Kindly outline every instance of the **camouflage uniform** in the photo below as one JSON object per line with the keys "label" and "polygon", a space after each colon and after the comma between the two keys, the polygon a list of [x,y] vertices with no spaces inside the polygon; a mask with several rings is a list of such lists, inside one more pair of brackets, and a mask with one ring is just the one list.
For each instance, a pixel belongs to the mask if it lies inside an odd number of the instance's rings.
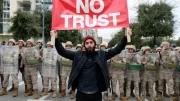
{"label": "camouflage uniform", "polygon": [[113,87],[112,88],[114,92],[113,92],[114,95],[111,95],[114,97],[111,97],[111,100],[116,100],[113,98],[115,98],[115,94],[114,93],[116,91],[117,81],[118,79],[120,94],[120,100],[123,100],[125,95],[124,94],[124,86],[125,72],[124,72],[126,65],[126,61],[125,56],[126,52],[124,51],[121,52],[121,53],[112,58],[111,62],[110,71],[111,75],[112,73],[112,79],[113,85],[112,85]]}
{"label": "camouflage uniform", "polygon": [[[12,80],[13,83],[12,83],[14,86],[14,92],[13,96],[16,97],[18,94],[19,81],[18,80],[18,73],[12,74],[6,73],[8,74],[4,73],[3,76],[4,80],[3,81],[3,89],[1,93],[0,91],[0,96],[8,94],[7,93],[7,91],[6,90],[8,86],[9,81],[9,77],[11,74]],[[8,43],[9,46],[9,42],[12,42],[15,46],[15,42],[16,43],[14,39],[10,39]],[[12,55],[17,55],[18,57],[18,51],[17,53],[15,52],[16,53]],[[9,51],[4,51],[6,52],[7,52],[7,53],[7,55]],[[6,53],[1,54],[4,55],[5,55]],[[17,70],[13,71],[16,72],[16,71]],[[18,69],[17,67],[16,69]]]}
{"label": "camouflage uniform", "polygon": [[[66,95],[66,84],[67,78],[70,74],[72,66],[72,61],[63,57],[62,58],[62,68],[60,70],[61,79],[61,83],[60,87],[61,89],[59,98],[60,97],[65,97]],[[71,49],[72,47],[72,42],[71,41],[67,41],[65,45],[66,50],[67,49]]]}
{"label": "camouflage uniform", "polygon": [[[174,71],[177,67],[177,60],[176,53],[173,51],[167,50],[163,50],[161,53],[161,57],[160,62],[161,64],[159,72],[158,92],[158,96],[156,100],[162,100],[162,95],[161,97],[164,88],[165,89],[167,88],[165,87],[164,86],[164,78],[166,81],[166,83],[168,87],[168,94],[170,95],[170,99],[172,99],[172,97],[174,94],[174,84],[173,75]],[[163,42],[162,45],[167,46],[165,47],[169,48],[169,43],[167,42]]]}
{"label": "camouflage uniform", "polygon": [[148,89],[150,96],[150,101],[154,101],[153,96],[153,85],[156,79],[155,80],[156,76],[156,71],[158,68],[157,69],[157,64],[159,59],[157,58],[159,57],[157,53],[152,53],[154,54],[150,53],[145,53],[148,49],[149,51],[151,50],[149,46],[145,47],[144,47],[143,51],[144,53],[142,57],[142,61],[141,59],[143,66],[142,81],[142,90],[141,95],[143,100],[145,100],[146,93],[148,93],[146,90],[146,84],[148,84]]}
{"label": "camouflage uniform", "polygon": [[[129,99],[131,91],[130,92],[131,82],[132,81],[134,82],[135,92],[135,96],[137,100],[137,101],[141,101],[139,95],[139,91],[140,75],[140,70],[139,70],[141,67],[141,58],[140,54],[136,53],[133,54],[127,53],[126,58],[126,62],[128,67],[127,78],[127,82],[126,93],[127,99]],[[135,46],[131,45],[127,48],[129,49],[133,49],[135,53],[136,49]]]}
{"label": "camouflage uniform", "polygon": [[[44,70],[42,66],[42,74],[44,82],[43,81],[43,86],[44,90],[41,95],[42,96],[48,95],[49,81],[51,81],[51,87],[53,94],[52,92],[52,97],[55,98],[56,97],[57,83],[57,75],[56,74],[57,68],[53,68],[53,70],[51,66],[50,69],[50,70],[49,69],[48,67],[48,72],[49,71],[52,71],[51,72],[50,74],[45,73],[47,72],[47,70]],[[54,48],[53,47],[51,44],[51,42],[49,42],[45,45],[47,45],[47,49],[48,47],[49,49],[48,44],[51,48],[50,49]],[[60,60],[60,56],[56,57],[58,58],[57,61],[58,64]],[[55,56],[53,55],[55,54],[51,55],[49,56]],[[45,57],[43,56],[43,58],[47,58]],[[53,73],[55,74],[52,74]]]}
{"label": "camouflage uniform", "polygon": [[34,94],[34,98],[37,99],[38,97],[38,81],[37,83],[38,78],[37,71],[38,73],[39,62],[40,58],[39,53],[37,49],[32,47],[34,42],[33,40],[29,39],[28,41],[27,39],[27,44],[28,42],[32,44],[31,47],[26,48],[28,49],[24,49],[23,56],[22,64],[25,64],[25,77],[27,85],[28,91],[29,92],[25,94],[25,96],[29,96],[32,95],[32,88],[33,86]]}

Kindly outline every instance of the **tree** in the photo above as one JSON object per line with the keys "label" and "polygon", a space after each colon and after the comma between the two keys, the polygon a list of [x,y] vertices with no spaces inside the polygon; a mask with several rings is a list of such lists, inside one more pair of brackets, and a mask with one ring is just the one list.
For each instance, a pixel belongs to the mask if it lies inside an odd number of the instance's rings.
{"label": "tree", "polygon": [[0,0],[0,13],[2,13],[3,9],[3,0]]}
{"label": "tree", "polygon": [[81,32],[80,34],[78,30],[61,30],[63,31],[58,31],[58,37],[59,37],[61,41],[65,43],[67,41],[71,41],[72,42],[74,46],[78,44],[81,44],[82,42],[82,37]]}
{"label": "tree", "polygon": [[171,11],[172,11],[173,7],[164,2],[159,2],[161,3],[156,3],[152,5],[148,4],[140,4],[138,7],[138,12],[137,10],[138,16],[138,25],[137,27],[139,32],[138,32],[141,36],[145,37],[149,37],[153,38],[153,44],[155,45],[158,37],[165,37],[169,36],[170,37],[172,36],[174,23],[173,19],[174,17]]}
{"label": "tree", "polygon": [[12,18],[11,19],[12,25],[9,30],[10,33],[14,33],[13,34],[14,39],[18,40],[21,39],[26,40],[32,37],[40,37],[41,30],[40,21],[40,17],[39,15],[35,13],[23,12],[19,10],[16,12],[16,16],[15,16]]}
{"label": "tree", "polygon": [[[132,44],[139,48],[143,45],[142,44],[141,35],[138,34],[139,30],[138,32],[139,29],[136,27],[138,23],[132,23],[131,25],[130,23],[131,30],[132,28],[132,34],[133,32],[131,39],[131,43],[127,43],[130,44]],[[108,47],[112,47],[119,43],[121,39],[125,32],[125,29],[120,30],[116,35],[115,33],[115,35],[110,41],[108,45]]]}

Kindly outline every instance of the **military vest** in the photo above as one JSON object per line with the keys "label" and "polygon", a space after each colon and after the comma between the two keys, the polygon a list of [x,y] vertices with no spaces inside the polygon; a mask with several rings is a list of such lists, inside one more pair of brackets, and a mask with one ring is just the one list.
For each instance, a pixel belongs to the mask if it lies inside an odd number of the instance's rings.
{"label": "military vest", "polygon": [[38,50],[36,48],[32,47],[24,49],[24,52],[25,64],[38,64],[40,62]]}
{"label": "military vest", "polygon": [[141,57],[140,53],[127,53],[126,56],[126,62],[129,69],[141,70],[142,68],[141,61]]}
{"label": "military vest", "polygon": [[158,53],[151,53],[143,55],[142,60],[142,61],[148,63],[146,64],[145,64],[144,68],[145,70],[149,70],[156,71],[158,69],[158,65],[157,64],[159,59],[158,56],[159,58]]}

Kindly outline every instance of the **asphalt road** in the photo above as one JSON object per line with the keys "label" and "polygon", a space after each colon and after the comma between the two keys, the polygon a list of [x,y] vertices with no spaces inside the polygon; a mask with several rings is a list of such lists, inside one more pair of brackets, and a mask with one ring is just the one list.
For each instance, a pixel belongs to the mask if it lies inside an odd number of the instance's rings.
{"label": "asphalt road", "polygon": [[[58,96],[56,98],[52,98],[50,93],[46,96],[41,97],[40,95],[41,93],[42,88],[42,84],[40,74],[38,77],[38,82],[39,92],[38,90],[39,94],[39,99],[34,99],[33,96],[28,97],[24,97],[24,83],[21,78],[21,73],[19,73],[19,78],[18,76],[19,80],[19,95],[17,97],[13,97],[13,92],[8,92],[8,95],[0,96],[0,101],[75,101],[75,99],[71,100],[73,99],[70,99],[70,95],[68,94],[67,93],[67,97],[63,98],[59,98]],[[11,87],[11,83],[10,81],[9,84],[9,85],[7,89],[9,90]],[[129,101],[136,101],[135,98],[130,98],[132,99],[128,100]],[[169,99],[165,98],[164,97],[163,101],[169,101]],[[115,101],[119,101],[119,97],[115,99]],[[9,82],[10,80],[11,82],[11,77],[10,76]],[[118,85],[117,88],[119,88]],[[116,93],[119,94],[119,92]],[[58,93],[56,94],[58,95]],[[146,101],[148,101],[147,99]],[[110,96],[109,97],[110,99]]]}

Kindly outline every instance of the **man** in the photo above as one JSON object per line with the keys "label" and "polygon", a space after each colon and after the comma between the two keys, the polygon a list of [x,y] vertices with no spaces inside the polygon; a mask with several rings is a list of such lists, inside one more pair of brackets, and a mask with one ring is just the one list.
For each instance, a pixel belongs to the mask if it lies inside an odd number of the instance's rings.
{"label": "man", "polygon": [[48,42],[46,45],[47,48],[43,49],[43,55],[42,60],[43,62],[41,74],[42,74],[44,82],[43,81],[44,85],[43,83],[44,92],[41,93],[41,96],[45,96],[48,95],[49,81],[51,81],[52,95],[53,99],[54,98],[56,97],[57,83],[57,72],[56,74],[57,68],[57,63],[59,63],[59,60],[58,62],[60,55],[59,57],[55,49],[53,49],[53,45],[51,45],[51,42]]}
{"label": "man", "polygon": [[177,58],[175,52],[170,50],[170,48],[169,50],[170,46],[169,42],[162,42],[161,47],[162,45],[162,51],[160,53],[160,67],[161,65],[159,72],[159,78],[158,91],[157,95],[158,95],[156,99],[158,101],[162,101],[162,97],[163,89],[166,89],[166,87],[162,85],[164,85],[164,80],[165,80],[168,87],[168,93],[170,97],[170,101],[171,100],[173,101],[174,89],[174,84],[173,75],[174,71],[177,67]]}
{"label": "man", "polygon": [[[77,88],[76,101],[102,101],[102,96],[101,92],[106,91],[109,87],[109,76],[107,64],[107,60],[111,59],[113,57],[121,52],[124,48],[127,42],[127,38],[124,35],[121,41],[115,48],[108,50],[108,52],[100,50],[96,51],[95,52],[96,42],[94,38],[90,36],[86,36],[84,39],[83,44],[85,48],[85,51],[79,51],[75,52],[67,50],[65,50],[57,37],[57,32],[53,31],[51,33],[51,37],[56,37],[55,42],[55,46],[57,50],[57,51],[60,55],[73,61],[72,70],[70,75],[69,80],[68,88],[72,87],[73,88]],[[128,35],[131,35],[131,30],[129,30],[127,31]]]}
{"label": "man", "polygon": [[[142,101],[145,101],[146,95],[146,93],[149,93],[150,97],[150,101],[154,101],[153,94],[153,85],[156,79],[155,80],[156,76],[156,71],[158,68],[157,69],[158,59],[159,61],[158,57],[159,57],[157,53],[149,53],[151,52],[151,48],[149,46],[145,46],[147,47],[144,47],[143,51],[143,55],[141,61],[143,65],[142,81],[142,90],[141,94],[142,98]],[[147,83],[148,85],[148,90],[146,90],[147,88]]]}
{"label": "man", "polygon": [[115,56],[111,59],[110,74],[111,76],[112,74],[112,84],[113,82],[112,87],[113,91],[112,95],[110,99],[110,101],[114,101],[116,96],[116,95],[115,91],[116,93],[117,82],[118,80],[119,87],[118,91],[120,92],[120,100],[124,101],[126,100],[125,96],[124,87],[125,75],[124,77],[125,73],[126,65],[126,61],[125,56],[126,52],[124,49],[121,53]]}
{"label": "man", "polygon": [[[66,84],[67,78],[70,74],[72,66],[72,61],[66,58],[62,57],[62,67],[60,73],[61,71],[60,75],[61,73],[61,84],[60,89],[61,87],[60,96],[58,97],[65,97],[66,95]],[[72,42],[71,41],[67,41],[65,45],[65,49],[67,50],[71,50],[73,46]],[[72,91],[71,94],[71,98],[72,100],[75,96],[75,91]]]}
{"label": "man", "polygon": [[33,47],[34,45],[34,41],[32,39],[28,39],[26,43],[27,48],[25,49],[24,50],[22,60],[22,62],[21,67],[24,63],[25,67],[24,69],[25,71],[25,77],[27,86],[28,92],[24,94],[25,97],[30,96],[32,95],[32,89],[33,87],[33,92],[34,90],[33,95],[36,100],[37,98],[38,100],[38,81],[37,83],[38,78],[37,74],[38,70],[40,57],[39,54],[39,50],[38,52],[37,48]]}
{"label": "man", "polygon": [[23,53],[23,48],[25,44],[26,43],[22,40],[20,40],[18,41],[19,51],[19,58],[18,63],[19,71],[21,72],[23,81],[24,81],[25,89],[25,93],[27,93],[27,85],[25,81],[24,67],[24,63],[21,68],[22,57]]}
{"label": "man", "polygon": [[[126,61],[128,69],[127,75],[127,79],[126,94],[127,97],[125,98],[129,99],[130,98],[130,94],[132,89],[131,90],[131,85],[134,85],[135,91],[135,96],[137,101],[141,101],[139,94],[139,88],[140,78],[141,62],[141,58],[140,54],[136,53],[136,47],[133,45],[129,45],[128,50],[128,52],[126,56]],[[133,84],[130,83],[133,81]]]}
{"label": "man", "polygon": [[[10,39],[8,42],[8,47],[1,50],[3,51],[1,55],[2,55],[1,61],[4,61],[2,62],[3,64],[2,63],[3,69],[3,78],[4,76],[3,85],[3,89],[0,93],[0,96],[5,95],[7,95],[7,90],[10,74],[12,78],[12,80],[13,84],[12,82],[14,88],[12,89],[14,90],[13,97],[19,96],[18,95],[18,89],[19,85],[18,76],[18,56],[19,52],[18,51],[18,47],[15,46],[16,43],[14,39]],[[12,71],[14,72],[11,72]]]}
{"label": "man", "polygon": [[77,50],[79,51],[82,50],[82,45],[81,44],[77,44],[76,49]]}

